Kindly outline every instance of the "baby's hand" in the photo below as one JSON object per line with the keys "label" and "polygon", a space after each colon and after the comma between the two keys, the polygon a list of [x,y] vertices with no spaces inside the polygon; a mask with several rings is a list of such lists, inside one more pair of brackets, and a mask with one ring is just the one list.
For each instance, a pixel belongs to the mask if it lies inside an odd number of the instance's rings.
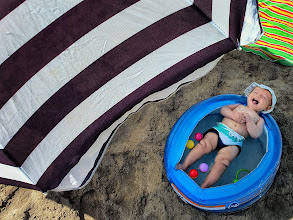
{"label": "baby's hand", "polygon": [[245,112],[242,113],[242,114],[244,117],[244,119],[246,123],[252,120],[251,119],[251,118],[249,114]]}
{"label": "baby's hand", "polygon": [[238,123],[245,123],[246,121],[245,122],[245,117],[243,113],[235,112],[234,111],[233,118],[232,119]]}

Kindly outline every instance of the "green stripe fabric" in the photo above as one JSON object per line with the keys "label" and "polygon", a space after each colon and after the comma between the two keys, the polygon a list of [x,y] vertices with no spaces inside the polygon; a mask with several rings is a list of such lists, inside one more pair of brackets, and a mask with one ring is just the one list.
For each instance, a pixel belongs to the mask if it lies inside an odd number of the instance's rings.
{"label": "green stripe fabric", "polygon": [[259,0],[259,13],[262,26],[263,26],[264,32],[263,36],[256,43],[245,46],[242,46],[242,49],[247,52],[252,52],[261,56],[266,59],[285,65],[293,66],[293,0]]}

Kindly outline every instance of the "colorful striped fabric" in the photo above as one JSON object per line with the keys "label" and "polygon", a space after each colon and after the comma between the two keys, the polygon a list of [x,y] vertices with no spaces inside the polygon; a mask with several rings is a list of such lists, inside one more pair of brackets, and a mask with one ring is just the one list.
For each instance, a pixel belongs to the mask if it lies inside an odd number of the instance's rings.
{"label": "colorful striped fabric", "polygon": [[293,66],[293,0],[259,0],[259,11],[261,23],[264,29],[264,33],[260,40],[253,44],[242,47],[244,51],[252,52],[261,56],[266,59],[280,63],[284,65],[288,65]]}
{"label": "colorful striped fabric", "polygon": [[[0,160],[0,183],[24,187],[43,191],[77,189],[88,183],[101,160],[115,130],[131,113],[137,111],[144,103],[167,97],[182,84],[196,79],[204,75],[198,70],[208,71],[211,67],[210,62],[239,46],[240,38],[245,30],[251,30],[242,22],[250,16],[256,17],[250,0],[211,0],[194,2],[190,0],[80,0],[71,1],[54,0],[15,0],[0,2]],[[256,31],[253,35],[258,39],[261,28],[257,22],[251,24]]]}

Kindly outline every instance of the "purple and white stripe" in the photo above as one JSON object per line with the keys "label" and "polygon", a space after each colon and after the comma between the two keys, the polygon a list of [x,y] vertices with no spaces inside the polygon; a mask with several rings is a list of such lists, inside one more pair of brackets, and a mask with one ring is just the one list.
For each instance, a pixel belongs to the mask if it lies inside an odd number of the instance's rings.
{"label": "purple and white stripe", "polygon": [[9,3],[1,2],[0,21],[0,143],[0,183],[15,185],[45,191],[53,189],[58,190],[76,189],[88,182],[100,161],[117,126],[123,122],[131,112],[135,111],[144,103],[164,98],[173,92],[183,83],[197,79],[212,68],[214,64],[205,65],[237,47],[241,34],[247,1],[226,0],[222,1],[218,0],[196,3],[186,0],[134,0],[120,1],[116,0],[82,1],[55,1],[53,6],[49,0],[40,2],[35,0],[18,1],[14,0]]}

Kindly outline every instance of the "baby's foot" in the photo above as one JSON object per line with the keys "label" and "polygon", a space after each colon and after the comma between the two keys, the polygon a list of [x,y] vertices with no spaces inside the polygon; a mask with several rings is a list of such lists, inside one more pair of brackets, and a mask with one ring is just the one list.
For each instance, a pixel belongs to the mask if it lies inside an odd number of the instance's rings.
{"label": "baby's foot", "polygon": [[175,167],[175,169],[183,169],[183,165],[179,163],[177,163]]}

